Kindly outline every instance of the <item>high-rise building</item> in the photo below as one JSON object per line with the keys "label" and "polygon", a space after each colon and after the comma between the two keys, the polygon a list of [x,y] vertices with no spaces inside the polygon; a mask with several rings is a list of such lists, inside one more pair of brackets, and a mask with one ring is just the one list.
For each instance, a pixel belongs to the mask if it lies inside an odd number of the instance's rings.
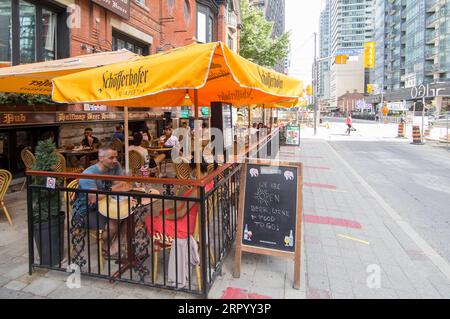
{"label": "high-rise building", "polygon": [[[330,38],[331,34],[330,23],[330,6],[331,0],[326,0],[325,7],[320,15],[319,40],[319,57],[324,58],[329,57],[331,53],[331,43]],[[330,60],[326,60],[319,63],[318,68],[318,84],[317,89],[318,93],[318,97],[325,100],[329,98],[330,74]]]}
{"label": "high-rise building", "polygon": [[[278,37],[282,35],[285,31],[285,0],[249,0],[250,5],[258,7],[264,10],[266,20],[271,21],[274,23],[272,34],[273,37]],[[284,73],[285,69],[285,61],[283,60],[276,66],[274,68],[276,71]]]}
{"label": "high-rise building", "polygon": [[360,93],[364,93],[368,75],[365,70],[362,55],[364,43],[373,41],[374,35],[374,0],[330,0],[330,49],[331,56],[341,55],[345,54],[349,57],[347,65],[336,65],[331,58],[330,95],[330,107],[337,107],[339,97],[348,91],[352,92],[356,91]]}
{"label": "high-rise building", "polygon": [[450,0],[376,0],[375,25],[376,59],[373,82],[376,88],[375,92],[381,98],[376,102],[381,102],[381,99],[389,101],[410,100],[410,88],[425,84],[441,82],[450,82]]}

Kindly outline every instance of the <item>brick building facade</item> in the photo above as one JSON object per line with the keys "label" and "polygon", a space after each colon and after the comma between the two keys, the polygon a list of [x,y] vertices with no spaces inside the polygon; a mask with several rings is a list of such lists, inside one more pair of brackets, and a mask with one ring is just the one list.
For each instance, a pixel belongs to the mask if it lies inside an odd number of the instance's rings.
{"label": "brick building facade", "polygon": [[[235,51],[239,49],[239,0],[114,0],[121,8],[112,7],[109,0],[0,0],[0,65],[30,63],[47,60],[64,58],[104,51],[118,50],[124,48],[142,55],[154,54],[197,41],[202,42],[222,41]],[[91,106],[85,105],[32,106],[26,105],[0,105],[0,116],[25,114],[16,118],[25,118],[31,121],[20,123],[0,122],[0,168],[8,169],[18,175],[24,170],[18,155],[23,148],[29,146],[33,148],[42,133],[49,130],[53,131],[57,138],[58,145],[78,143],[85,127],[92,127],[96,136],[106,141],[112,134],[116,125],[123,121],[122,108],[112,108],[89,111]],[[164,109],[139,108],[131,110],[130,116],[132,120],[131,127],[145,123],[155,136],[163,119]],[[70,114],[86,114],[85,120],[71,121],[72,116],[66,116],[69,120],[63,124],[50,120],[61,113]],[[47,122],[36,123],[35,117],[38,112]],[[98,116],[104,116],[105,120],[99,122],[96,117],[88,114],[96,111]]]}

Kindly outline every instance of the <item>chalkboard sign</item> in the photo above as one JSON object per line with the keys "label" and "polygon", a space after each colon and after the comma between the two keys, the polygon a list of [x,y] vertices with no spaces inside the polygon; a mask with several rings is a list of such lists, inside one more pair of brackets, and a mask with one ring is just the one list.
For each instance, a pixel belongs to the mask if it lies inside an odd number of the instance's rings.
{"label": "chalkboard sign", "polygon": [[248,164],[246,171],[246,179],[244,215],[244,229],[242,238],[242,244],[291,252],[295,252],[295,237],[297,202],[297,167],[288,167],[264,166],[252,164]]}
{"label": "chalkboard sign", "polygon": [[240,184],[241,190],[237,236],[234,277],[239,278],[242,252],[248,252],[294,259],[294,288],[300,288],[300,262],[301,240],[302,198],[302,190],[303,180],[301,163],[271,162],[267,160],[256,160],[242,165]]}

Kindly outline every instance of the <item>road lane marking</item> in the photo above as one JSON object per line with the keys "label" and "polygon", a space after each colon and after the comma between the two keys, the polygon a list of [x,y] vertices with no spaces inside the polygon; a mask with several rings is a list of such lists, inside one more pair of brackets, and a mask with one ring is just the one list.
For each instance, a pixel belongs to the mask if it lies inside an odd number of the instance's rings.
{"label": "road lane marking", "polygon": [[327,141],[326,143],[334,154],[342,163],[355,177],[358,181],[374,198],[382,207],[386,212],[422,251],[426,255],[428,256],[430,260],[447,278],[450,282],[450,266],[446,260],[440,255],[413,229],[408,222],[404,221],[400,215],[354,170],[339,154]]}

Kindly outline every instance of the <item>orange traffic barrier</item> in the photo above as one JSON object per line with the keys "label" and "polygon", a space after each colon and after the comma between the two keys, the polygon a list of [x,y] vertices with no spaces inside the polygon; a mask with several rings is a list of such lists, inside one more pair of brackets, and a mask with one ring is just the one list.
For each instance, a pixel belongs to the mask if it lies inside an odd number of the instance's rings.
{"label": "orange traffic barrier", "polygon": [[399,123],[398,128],[398,136],[396,137],[400,138],[404,138],[405,136],[405,124],[403,123]]}
{"label": "orange traffic barrier", "polygon": [[424,145],[421,134],[420,127],[418,126],[413,126],[413,134],[412,132],[413,142],[410,144],[419,145]]}

